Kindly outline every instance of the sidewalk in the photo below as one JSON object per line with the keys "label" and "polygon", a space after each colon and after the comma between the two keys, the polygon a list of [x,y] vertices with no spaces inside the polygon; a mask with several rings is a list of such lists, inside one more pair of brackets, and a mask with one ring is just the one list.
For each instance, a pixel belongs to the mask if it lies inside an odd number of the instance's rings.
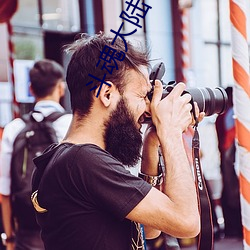
{"label": "sidewalk", "polygon": [[[217,240],[214,242],[214,250],[243,250],[243,246],[242,239],[238,238],[227,238],[223,239]],[[191,246],[193,247],[183,247],[180,249],[187,250],[197,250],[197,247],[195,246]]]}

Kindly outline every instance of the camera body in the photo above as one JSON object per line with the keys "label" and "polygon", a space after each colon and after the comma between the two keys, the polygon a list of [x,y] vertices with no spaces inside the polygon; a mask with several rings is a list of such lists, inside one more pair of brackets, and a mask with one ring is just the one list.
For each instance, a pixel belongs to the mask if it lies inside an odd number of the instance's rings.
{"label": "camera body", "polygon": [[[222,114],[227,110],[228,106],[228,97],[226,91],[222,88],[218,87],[214,89],[208,88],[187,88],[182,94],[189,93],[192,97],[191,101],[196,102],[199,108],[200,112],[205,112],[205,115],[208,116],[215,114]],[[148,97],[151,102],[153,94],[155,80],[160,80],[163,84],[163,90],[162,99],[166,97],[172,90],[177,83],[174,80],[166,84],[161,80],[165,72],[165,67],[163,62],[162,62],[155,65],[151,71],[150,78],[152,86],[152,90],[149,92]]]}

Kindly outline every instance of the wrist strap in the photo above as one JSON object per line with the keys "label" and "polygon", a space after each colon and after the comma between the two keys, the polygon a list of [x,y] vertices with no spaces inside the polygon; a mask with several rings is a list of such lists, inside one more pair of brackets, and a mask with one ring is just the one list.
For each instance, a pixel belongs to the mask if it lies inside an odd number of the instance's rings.
{"label": "wrist strap", "polygon": [[153,186],[161,185],[163,182],[163,175],[161,172],[160,175],[156,176],[147,175],[143,173],[140,172],[138,176],[143,179],[143,180],[147,182]]}
{"label": "wrist strap", "polygon": [[2,244],[5,246],[9,243],[14,243],[15,241],[15,235],[13,235],[9,237],[6,237],[8,236],[4,233],[1,233]]}

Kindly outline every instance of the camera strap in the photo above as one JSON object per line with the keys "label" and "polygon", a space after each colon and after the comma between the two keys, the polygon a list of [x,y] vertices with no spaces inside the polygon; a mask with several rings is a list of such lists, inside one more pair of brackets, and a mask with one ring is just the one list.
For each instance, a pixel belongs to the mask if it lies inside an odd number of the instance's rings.
{"label": "camera strap", "polygon": [[200,160],[200,145],[198,129],[197,130],[198,125],[198,121],[194,114],[194,117],[196,121],[196,123],[194,127],[194,135],[192,141],[193,164],[194,170],[195,178],[197,193],[198,204],[199,208],[201,223],[201,230],[199,235],[198,236],[198,244],[197,249],[200,250],[212,250],[213,248],[213,231],[212,214],[210,201],[207,190],[204,177],[202,171]]}

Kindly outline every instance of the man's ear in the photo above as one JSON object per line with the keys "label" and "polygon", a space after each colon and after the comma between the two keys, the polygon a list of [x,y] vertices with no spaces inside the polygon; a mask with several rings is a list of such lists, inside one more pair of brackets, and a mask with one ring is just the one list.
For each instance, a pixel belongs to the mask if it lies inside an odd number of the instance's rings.
{"label": "man's ear", "polygon": [[[102,102],[105,107],[108,107],[111,103],[111,101],[114,95],[117,91],[117,89],[115,85],[111,82],[109,81],[105,81],[110,85],[104,84],[102,86],[98,97],[95,98],[99,98],[101,102]],[[95,92],[95,96],[97,96],[99,89],[98,87]]]}
{"label": "man's ear", "polygon": [[32,96],[36,96],[34,94],[34,92],[32,88],[31,83],[29,83],[29,90]]}
{"label": "man's ear", "polygon": [[66,87],[66,83],[64,81],[60,81],[58,84],[60,98],[64,96],[65,94]]}

